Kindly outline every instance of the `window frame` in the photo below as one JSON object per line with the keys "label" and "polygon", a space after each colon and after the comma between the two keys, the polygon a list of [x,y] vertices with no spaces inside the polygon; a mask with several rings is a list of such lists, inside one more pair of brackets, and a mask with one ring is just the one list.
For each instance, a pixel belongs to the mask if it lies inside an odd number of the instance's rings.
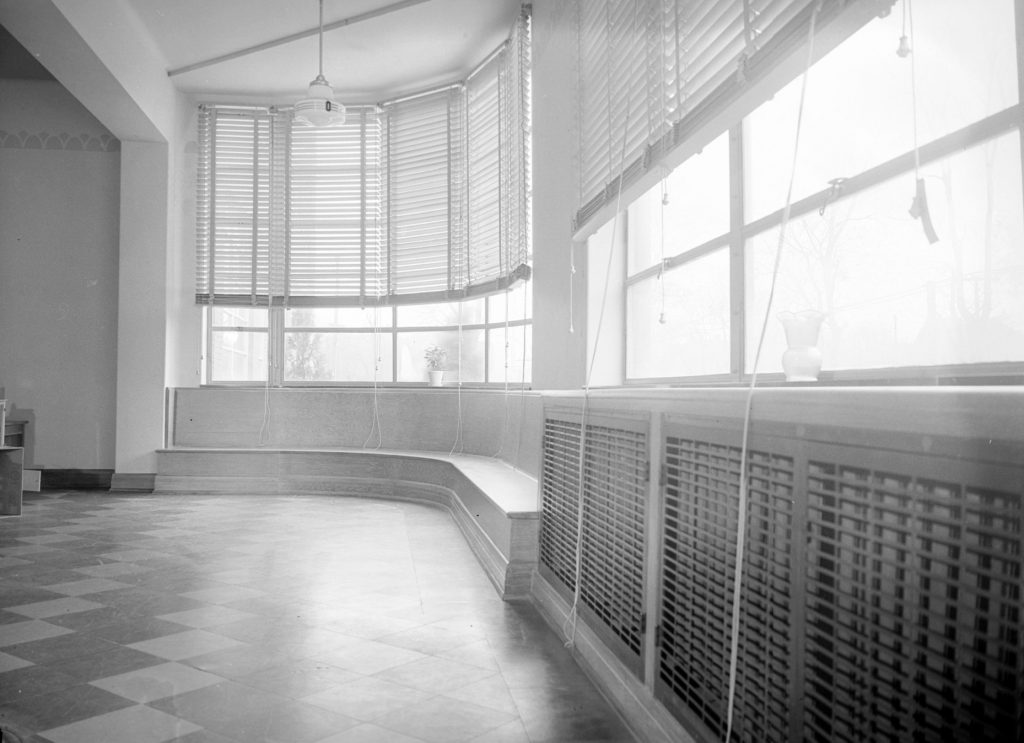
{"label": "window frame", "polygon": [[[495,333],[533,327],[532,306],[524,303],[526,318],[493,320],[491,302],[521,286],[525,292],[530,288],[526,283],[509,288],[507,292],[478,297],[464,301],[483,301],[483,322],[439,325],[398,325],[398,315],[401,305],[380,306],[381,311],[387,310],[391,318],[376,329],[371,326],[336,327],[332,326],[286,326],[287,309],[318,309],[306,306],[291,308],[278,306],[253,308],[268,311],[268,327],[226,326],[212,324],[214,311],[225,308],[220,305],[203,306],[204,346],[203,359],[204,387],[252,387],[256,386],[364,388],[374,386],[401,388],[427,387],[428,381],[398,381],[398,335],[404,333],[482,331],[483,341],[481,350],[484,370],[484,381],[459,381],[457,376],[447,378],[446,385],[486,389],[505,388],[530,389],[533,370],[525,370],[525,384],[522,374],[515,379],[494,378],[498,370],[492,370],[490,362]],[[285,380],[286,342],[288,332],[379,334],[391,348],[391,372],[380,379],[341,381],[319,380]],[[235,331],[266,334],[268,339],[268,375],[266,380],[217,380],[214,375],[213,333],[219,331]],[[325,310],[336,308],[324,305]]]}
{"label": "window frame", "polygon": [[[623,358],[623,382],[625,387],[646,387],[654,385],[689,386],[724,386],[749,385],[754,374],[747,371],[747,302],[746,266],[749,241],[781,225],[786,211],[783,207],[748,222],[744,219],[745,179],[744,118],[729,127],[729,231],[666,257],[663,261],[626,276],[621,289],[627,298],[631,287],[664,271],[676,270],[699,258],[727,247],[730,252],[730,370],[719,374],[663,377],[626,375],[630,360]],[[821,371],[817,382],[803,384],[823,386],[882,385],[1024,384],[1024,361],[925,365]],[[1018,99],[1016,104],[995,112],[919,146],[918,158],[921,168],[1016,131],[1020,138],[1021,175],[1024,184],[1024,63],[1017,62]],[[865,192],[895,178],[912,174],[915,167],[915,152],[911,149],[845,179],[838,198],[843,199]],[[791,203],[788,219],[792,221],[819,209],[835,196],[827,187]],[[1024,48],[1024,14],[1018,4],[1014,4],[1015,40],[1018,61]],[[783,373],[756,371],[758,383],[768,386],[786,384]],[[629,304],[625,301],[622,348],[628,348]],[[628,261],[629,247],[628,230],[623,236],[623,262]]]}

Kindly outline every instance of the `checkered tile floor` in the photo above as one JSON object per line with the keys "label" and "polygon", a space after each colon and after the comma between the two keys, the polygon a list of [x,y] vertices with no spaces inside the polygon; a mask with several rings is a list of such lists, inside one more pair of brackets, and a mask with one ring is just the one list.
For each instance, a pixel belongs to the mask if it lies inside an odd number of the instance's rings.
{"label": "checkered tile floor", "polygon": [[631,741],[631,736],[531,606],[501,602],[447,513],[419,505],[337,497],[122,495],[94,492],[27,493],[23,516],[0,519],[0,725],[26,741],[61,743],[193,743],[277,741],[284,743],[399,743]]}

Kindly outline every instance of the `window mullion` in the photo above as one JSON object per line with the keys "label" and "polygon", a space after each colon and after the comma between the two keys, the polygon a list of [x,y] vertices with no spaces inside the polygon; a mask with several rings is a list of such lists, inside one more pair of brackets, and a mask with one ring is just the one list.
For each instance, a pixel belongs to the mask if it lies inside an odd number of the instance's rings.
{"label": "window mullion", "polygon": [[746,313],[745,248],[743,232],[744,220],[744,165],[743,124],[741,122],[729,129],[729,149],[730,235],[729,240],[730,262],[730,360],[730,370],[738,382],[742,380],[745,369],[746,345]]}
{"label": "window mullion", "polygon": [[284,381],[285,349],[284,329],[285,325],[284,318],[285,308],[279,306],[269,307],[268,320],[268,331],[269,335],[268,342],[268,378],[270,386],[282,386]]}

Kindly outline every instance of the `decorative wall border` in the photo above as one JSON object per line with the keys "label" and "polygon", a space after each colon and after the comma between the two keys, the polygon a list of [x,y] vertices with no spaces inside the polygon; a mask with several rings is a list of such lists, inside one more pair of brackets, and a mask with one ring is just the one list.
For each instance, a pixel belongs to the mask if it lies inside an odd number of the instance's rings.
{"label": "decorative wall border", "polygon": [[120,152],[120,141],[112,135],[84,133],[73,135],[65,132],[57,133],[52,133],[45,131],[33,134],[23,130],[17,133],[0,130],[0,149],[23,149],[110,152]]}

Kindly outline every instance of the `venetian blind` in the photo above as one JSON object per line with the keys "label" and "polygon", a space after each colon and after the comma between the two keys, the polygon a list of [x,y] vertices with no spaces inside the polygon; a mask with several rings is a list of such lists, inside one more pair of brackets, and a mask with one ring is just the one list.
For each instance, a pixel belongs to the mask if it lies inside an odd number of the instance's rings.
{"label": "venetian blind", "polygon": [[499,290],[529,275],[528,109],[529,87],[529,10],[525,8],[506,44],[468,81],[376,106],[350,106],[344,125],[317,129],[295,124],[289,109],[204,106],[200,108],[197,195],[197,303],[328,306],[448,301]]}
{"label": "venetian blind", "polygon": [[503,49],[500,53],[470,78],[467,84],[467,169],[469,278],[470,283],[478,282],[499,274],[503,263],[502,248],[502,215],[501,202],[503,195],[501,176],[501,129],[499,77],[500,68],[507,51]]}
{"label": "venetian blind", "polygon": [[380,294],[379,269],[381,258],[376,214],[368,207],[379,200],[380,161],[377,116],[373,109],[349,107],[343,126],[323,128],[292,127],[289,143],[288,171],[287,303],[291,305],[330,304],[338,298],[375,297]]}
{"label": "venetian blind", "polygon": [[270,288],[271,243],[272,117],[268,111],[237,111],[226,109],[201,111],[199,127],[201,141],[197,216],[197,301],[239,304],[266,304]]}
{"label": "venetian blind", "polygon": [[[841,17],[850,19],[846,34],[893,4],[893,0],[576,0],[578,20],[578,69],[579,197],[573,225],[578,238],[598,227],[595,215],[608,212],[622,194],[639,195],[639,184],[650,187],[667,159],[686,143],[699,150],[700,142],[694,143],[694,133],[700,130],[705,144],[786,82],[772,76],[783,60],[803,45],[813,9],[817,8],[816,26],[822,29]],[[775,87],[765,94],[764,83]]]}
{"label": "venetian blind", "polygon": [[452,129],[461,121],[461,97],[456,87],[393,104],[384,107],[384,145],[385,176],[383,209],[387,226],[387,244],[389,294],[420,294],[444,292],[454,288],[454,278],[450,269],[452,253],[460,247],[452,243],[451,203],[461,195],[453,193],[452,169],[458,165],[451,158]]}
{"label": "venetian blind", "polygon": [[490,59],[472,74],[466,83],[467,135],[467,197],[468,285],[475,288],[488,287],[499,288],[514,279],[528,275],[530,218],[528,141],[529,103],[529,13],[523,13],[508,42]]}

